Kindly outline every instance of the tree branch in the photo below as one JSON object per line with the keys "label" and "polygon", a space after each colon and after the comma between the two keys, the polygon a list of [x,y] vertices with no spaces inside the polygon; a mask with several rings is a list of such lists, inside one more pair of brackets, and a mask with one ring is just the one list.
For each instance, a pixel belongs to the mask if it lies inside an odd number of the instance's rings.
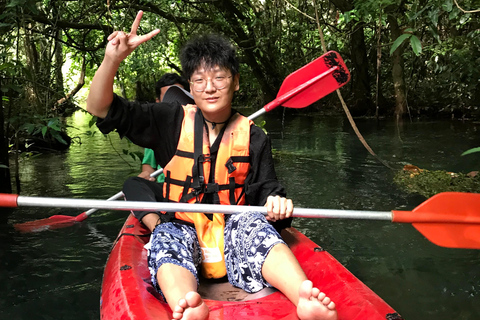
{"label": "tree branch", "polygon": [[63,29],[94,30],[101,30],[109,34],[113,32],[113,28],[107,25],[77,23],[73,22],[60,20],[54,21],[50,20],[48,17],[39,15],[25,15],[26,20],[30,19],[36,22],[53,26],[59,27]]}
{"label": "tree branch", "polygon": [[115,5],[113,9],[110,10],[123,9],[132,9],[141,10],[145,12],[148,12],[156,14],[167,20],[174,22],[186,23],[190,23],[209,24],[213,22],[212,20],[205,17],[197,18],[186,18],[173,15],[165,11],[161,10],[155,5],[150,3],[144,4],[130,4],[126,5]]}
{"label": "tree branch", "polygon": [[480,9],[468,11],[463,9],[464,8],[461,8],[457,2],[457,0],[454,0],[455,3],[458,9],[465,13],[473,13],[480,12]]}
{"label": "tree branch", "polygon": [[77,85],[66,95],[62,98],[56,102],[54,108],[56,108],[62,104],[69,100],[84,86],[85,82],[86,62],[85,55],[84,55],[82,60],[82,64],[81,71]]}

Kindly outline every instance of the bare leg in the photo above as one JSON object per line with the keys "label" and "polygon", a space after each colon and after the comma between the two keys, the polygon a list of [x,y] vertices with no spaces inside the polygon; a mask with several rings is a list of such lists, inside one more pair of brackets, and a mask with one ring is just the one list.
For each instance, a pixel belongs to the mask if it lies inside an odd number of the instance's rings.
{"label": "bare leg", "polygon": [[297,314],[300,319],[305,320],[333,320],[337,319],[337,312],[335,308],[335,304],[322,292],[317,288],[313,288],[311,281],[309,281],[292,252],[285,244],[277,244],[269,252],[262,268],[262,275],[270,284],[286,295],[289,300],[297,306]]}
{"label": "bare leg", "polygon": [[203,320],[208,318],[209,311],[208,307],[197,292],[197,283],[193,274],[188,270],[182,267],[172,264],[167,263],[162,265],[158,270],[157,275],[157,281],[169,305],[173,312],[173,319]]}

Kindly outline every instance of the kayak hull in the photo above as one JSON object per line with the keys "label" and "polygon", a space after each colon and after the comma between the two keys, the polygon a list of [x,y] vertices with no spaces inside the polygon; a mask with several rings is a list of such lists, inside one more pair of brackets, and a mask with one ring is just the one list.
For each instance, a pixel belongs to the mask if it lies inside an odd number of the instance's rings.
{"label": "kayak hull", "polygon": [[[130,214],[121,230],[107,261],[103,277],[100,310],[102,320],[172,319],[172,311],[152,286],[147,265],[147,253],[143,246],[148,242],[150,233],[134,216]],[[400,316],[384,301],[351,273],[331,255],[294,228],[289,228],[282,231],[282,236],[292,250],[309,279],[336,303],[339,319],[400,320]],[[265,289],[259,293],[250,295],[226,283],[221,284],[201,283],[199,290],[210,310],[209,319],[243,319],[247,318],[262,319],[297,319],[295,306],[281,293],[273,289]]]}

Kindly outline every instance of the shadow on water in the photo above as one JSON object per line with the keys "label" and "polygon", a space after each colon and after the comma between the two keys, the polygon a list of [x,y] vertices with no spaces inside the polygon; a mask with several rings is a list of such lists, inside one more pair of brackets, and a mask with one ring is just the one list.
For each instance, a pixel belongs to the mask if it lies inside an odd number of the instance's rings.
{"label": "shadow on water", "polygon": [[[432,244],[410,226],[374,221],[319,219],[297,219],[293,222],[297,228],[327,250],[407,319],[480,319],[480,309],[474,301],[478,301],[480,284],[480,251],[440,248]],[[0,319],[98,319],[100,290],[103,268],[112,244],[126,216],[125,212],[98,211],[84,222],[71,227],[36,233],[21,234],[14,230],[13,224],[49,217],[56,214],[77,215],[82,212],[74,209],[39,208],[21,208],[2,215],[0,229]],[[376,161],[364,148],[356,137],[347,120],[342,117],[323,117],[319,115],[292,115],[287,114],[284,122],[266,115],[266,128],[272,140],[278,177],[285,185],[296,206],[314,208],[354,209],[388,211],[393,209],[410,211],[426,199],[420,196],[406,194],[398,189],[392,181],[394,172]],[[111,137],[112,144],[99,133],[89,136],[88,116],[77,112],[69,121],[72,136],[79,136],[83,144],[75,144],[65,153],[43,155],[21,161],[21,176],[24,195],[105,199],[118,192],[127,176],[138,174],[139,165],[130,158],[120,159],[116,152],[123,154],[122,149],[142,150],[118,139],[114,133]],[[479,156],[459,157],[463,151],[480,145],[479,124],[444,121],[412,122],[398,128],[391,121],[358,120],[357,124],[365,138],[377,154],[395,168],[411,163],[425,169],[469,172],[478,169]]]}

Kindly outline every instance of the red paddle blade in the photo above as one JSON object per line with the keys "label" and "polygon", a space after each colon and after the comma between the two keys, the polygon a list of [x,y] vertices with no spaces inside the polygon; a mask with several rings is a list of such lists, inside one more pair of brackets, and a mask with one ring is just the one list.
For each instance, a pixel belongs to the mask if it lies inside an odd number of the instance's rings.
{"label": "red paddle blade", "polygon": [[76,217],[69,216],[63,215],[55,215],[48,218],[39,220],[16,224],[14,226],[15,229],[21,232],[27,233],[28,232],[37,232],[71,226],[77,222]]}
{"label": "red paddle blade", "polygon": [[437,245],[452,248],[480,249],[480,194],[472,193],[450,192],[445,192],[436,195],[425,201],[411,212],[405,211],[393,211],[394,215],[393,221],[410,223],[429,240]]}
{"label": "red paddle blade", "polygon": [[[320,99],[346,84],[350,79],[350,74],[343,60],[337,52],[329,51],[320,57],[289,75],[285,79],[277,95],[277,99],[280,100],[285,96],[287,96],[293,92],[292,97],[284,100],[286,101],[279,101],[281,105],[291,108],[303,108],[310,105]],[[299,94],[295,91],[301,91],[302,94]]]}

